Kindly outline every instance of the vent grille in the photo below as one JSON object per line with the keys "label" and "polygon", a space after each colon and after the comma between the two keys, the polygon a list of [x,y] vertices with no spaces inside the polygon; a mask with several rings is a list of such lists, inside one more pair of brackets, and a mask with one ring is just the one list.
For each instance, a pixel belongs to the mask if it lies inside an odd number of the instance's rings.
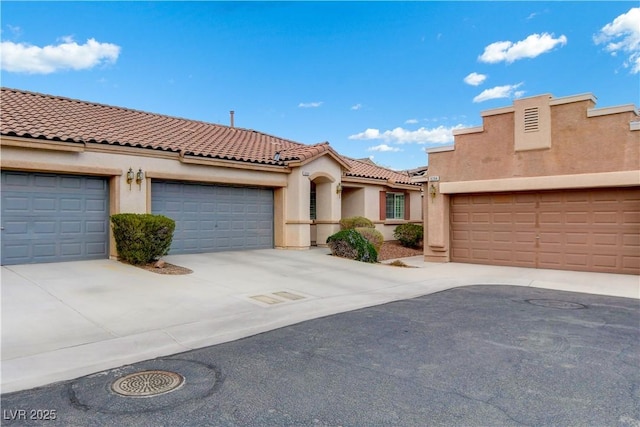
{"label": "vent grille", "polygon": [[534,107],[532,108],[528,108],[524,110],[524,132],[535,132],[539,130],[539,107]]}

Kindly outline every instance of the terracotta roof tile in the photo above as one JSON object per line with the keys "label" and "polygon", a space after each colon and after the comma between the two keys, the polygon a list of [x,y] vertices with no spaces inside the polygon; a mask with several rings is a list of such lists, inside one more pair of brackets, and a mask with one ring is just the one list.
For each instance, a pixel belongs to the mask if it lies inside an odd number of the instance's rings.
{"label": "terracotta roof tile", "polygon": [[[198,156],[236,161],[285,166],[289,161],[303,161],[328,151],[335,153],[327,143],[307,145],[248,129],[238,128],[168,116],[61,97],[7,88],[2,88],[0,98],[0,134],[5,135],[84,143],[94,143],[137,147],[169,151]],[[280,160],[274,160],[275,153],[280,153]]]}
{"label": "terracotta roof tile", "polygon": [[410,175],[406,172],[402,172],[396,171],[379,166],[368,159],[363,159],[361,160],[348,158],[343,156],[343,158],[348,163],[351,168],[346,174],[347,176],[376,179],[380,179],[397,183],[408,184],[412,184]]}

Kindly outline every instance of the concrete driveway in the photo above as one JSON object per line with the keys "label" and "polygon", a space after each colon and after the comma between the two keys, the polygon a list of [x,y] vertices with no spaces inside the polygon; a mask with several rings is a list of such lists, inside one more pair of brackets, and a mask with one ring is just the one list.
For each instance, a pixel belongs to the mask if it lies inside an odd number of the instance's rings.
{"label": "concrete driveway", "polygon": [[308,251],[267,250],[172,256],[165,258],[168,262],[192,269],[193,274],[174,276],[161,275],[110,260],[24,265],[2,267],[2,392],[6,393],[69,379],[135,362],[229,341],[324,316],[432,293],[459,286],[478,284],[503,284],[573,291],[636,298],[640,296],[638,276],[544,270],[459,264],[425,264],[419,256],[404,261],[418,268],[405,268],[361,263],[329,256],[327,249],[313,249]]}
{"label": "concrete driveway", "polygon": [[[569,426],[637,426],[640,421],[640,309],[638,300],[515,286],[470,286],[307,321],[236,341],[133,364],[49,386],[2,395],[3,425],[117,426]],[[129,375],[153,375],[148,371],[156,372],[155,380],[130,382],[124,390],[154,388],[158,394],[146,398],[121,396],[111,389]],[[166,394],[158,369],[185,379],[181,386]]]}

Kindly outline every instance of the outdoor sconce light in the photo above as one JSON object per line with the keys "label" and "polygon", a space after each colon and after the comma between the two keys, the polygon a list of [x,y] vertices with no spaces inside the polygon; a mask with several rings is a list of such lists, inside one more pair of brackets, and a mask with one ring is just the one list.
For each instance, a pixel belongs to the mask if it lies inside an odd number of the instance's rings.
{"label": "outdoor sconce light", "polygon": [[131,167],[130,166],[129,170],[126,175],[126,180],[130,187],[130,191],[131,189],[131,184],[134,179],[134,173]]}
{"label": "outdoor sconce light", "polygon": [[141,184],[144,178],[144,174],[140,167],[139,170],[136,174],[136,182],[139,186],[141,191]]}
{"label": "outdoor sconce light", "polygon": [[337,187],[336,188],[336,194],[340,195],[342,191],[342,187],[341,183],[338,183]]}
{"label": "outdoor sconce light", "polygon": [[432,202],[435,198],[437,193],[436,187],[433,185],[435,184],[431,184],[429,189],[429,193],[432,199]]}

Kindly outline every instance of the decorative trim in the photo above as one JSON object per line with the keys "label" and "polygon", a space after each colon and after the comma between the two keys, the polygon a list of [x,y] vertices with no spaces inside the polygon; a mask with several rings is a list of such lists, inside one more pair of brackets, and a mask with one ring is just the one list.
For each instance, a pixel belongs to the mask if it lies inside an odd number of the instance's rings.
{"label": "decorative trim", "polygon": [[124,174],[123,170],[119,169],[90,166],[65,165],[33,162],[18,160],[0,160],[0,168],[8,170],[17,170],[37,172],[63,173],[70,174],[75,174],[101,176],[120,176]]}
{"label": "decorative trim", "polygon": [[216,184],[233,184],[243,186],[276,187],[287,187],[286,179],[280,180],[252,179],[248,179],[233,177],[216,176],[206,175],[180,174],[170,173],[155,171],[146,171],[145,175],[147,178],[178,181],[199,182]]}
{"label": "decorative trim", "polygon": [[129,155],[139,157],[162,158],[176,160],[178,160],[180,154],[177,152],[154,149],[138,147],[115,145],[109,145],[94,143],[86,145],[86,152],[108,153],[110,154]]}
{"label": "decorative trim", "polygon": [[359,177],[343,176],[342,181],[343,185],[350,183],[359,184],[376,185],[382,187],[398,189],[420,191],[420,186],[415,184],[401,183],[396,183],[392,184],[387,181],[383,181],[380,179]]}
{"label": "decorative trim", "polygon": [[481,117],[485,117],[490,116],[504,114],[512,113],[516,112],[514,106],[507,106],[509,107],[504,107],[488,110],[483,111],[480,113]]}
{"label": "decorative trim", "polygon": [[6,136],[2,136],[0,139],[0,145],[5,146],[34,149],[49,150],[69,152],[81,152],[85,151],[85,143],[75,143],[32,138],[26,138]]}
{"label": "decorative trim", "polygon": [[564,189],[573,189],[624,186],[640,186],[640,170],[585,174],[528,177],[473,181],[441,182],[439,186],[440,193],[445,194],[520,191],[530,191]]}
{"label": "decorative trim", "polygon": [[592,109],[587,109],[587,117],[594,117],[621,113],[632,112],[638,117],[638,112],[633,104],[627,104],[625,105],[615,106],[611,107]]}
{"label": "decorative trim", "polygon": [[261,171],[265,171],[281,173],[290,173],[293,171],[289,168],[280,166],[263,165],[252,163],[242,163],[235,161],[224,160],[218,159],[204,158],[188,155],[178,157],[180,162],[186,164],[193,164],[209,166],[214,166],[239,169]]}
{"label": "decorative trim", "polygon": [[555,98],[551,98],[549,102],[551,106],[571,103],[583,101],[590,101],[596,104],[597,100],[595,96],[591,93],[585,93],[563,97]]}
{"label": "decorative trim", "polygon": [[424,151],[428,154],[437,153],[442,152],[455,151],[455,143],[454,145],[450,145],[438,147],[428,148]]}
{"label": "decorative trim", "polygon": [[340,222],[335,220],[314,220],[313,219],[312,224],[317,225],[328,225],[326,224],[332,225],[336,225],[340,224]]}
{"label": "decorative trim", "polygon": [[482,126],[478,126],[476,127],[464,128],[460,129],[456,129],[452,131],[452,135],[455,136],[467,134],[480,133],[484,131],[484,127]]}
{"label": "decorative trim", "polygon": [[312,220],[287,220],[286,219],[285,224],[290,225],[310,225],[314,223]]}

